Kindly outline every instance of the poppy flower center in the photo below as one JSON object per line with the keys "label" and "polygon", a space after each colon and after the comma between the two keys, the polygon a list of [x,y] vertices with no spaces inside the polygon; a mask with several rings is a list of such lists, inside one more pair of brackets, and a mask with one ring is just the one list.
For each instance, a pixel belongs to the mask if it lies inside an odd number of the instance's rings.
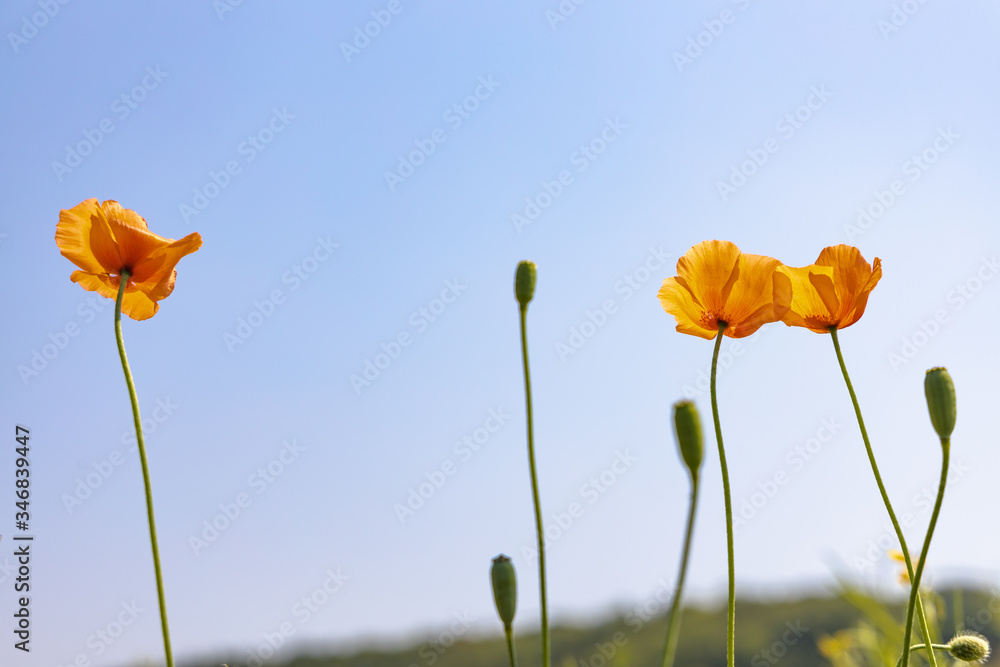
{"label": "poppy flower center", "polygon": [[837,319],[828,313],[818,313],[814,314],[810,314],[805,317],[819,324],[827,326],[833,326],[839,323]]}
{"label": "poppy flower center", "polygon": [[707,329],[713,329],[717,328],[719,320],[715,314],[708,311],[703,311],[700,318],[699,323],[701,326]]}

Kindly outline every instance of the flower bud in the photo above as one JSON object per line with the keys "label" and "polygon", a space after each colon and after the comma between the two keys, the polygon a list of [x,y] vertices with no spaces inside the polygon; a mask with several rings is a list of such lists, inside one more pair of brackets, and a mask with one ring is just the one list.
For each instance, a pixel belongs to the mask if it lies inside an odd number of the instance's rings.
{"label": "flower bud", "polygon": [[515,279],[515,296],[521,308],[525,309],[533,297],[535,289],[536,279],[536,263],[525,260],[519,263],[517,267]]}
{"label": "flower bud", "polygon": [[947,645],[948,650],[955,659],[965,662],[975,662],[980,663],[984,662],[990,653],[990,646],[985,637],[974,632],[966,631],[954,637]]}
{"label": "flower bud", "polygon": [[957,406],[954,386],[951,378],[946,369],[941,366],[928,370],[925,376],[925,393],[931,420],[935,430],[940,438],[950,438],[955,426]]}
{"label": "flower bud", "polygon": [[506,629],[510,629],[516,611],[516,579],[515,570],[510,558],[502,554],[493,559],[490,573],[491,577],[494,599],[498,614]]}
{"label": "flower bud", "polygon": [[697,476],[703,457],[703,444],[700,418],[695,403],[688,401],[680,401],[674,405],[674,418],[675,434],[682,457],[693,478]]}

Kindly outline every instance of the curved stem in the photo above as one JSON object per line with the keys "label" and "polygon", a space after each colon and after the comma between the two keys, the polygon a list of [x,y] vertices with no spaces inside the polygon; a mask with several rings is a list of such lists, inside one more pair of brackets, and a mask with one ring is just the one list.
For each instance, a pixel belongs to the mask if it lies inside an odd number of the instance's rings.
{"label": "curved stem", "polygon": [[[864,422],[858,400],[852,385],[840,347],[837,326],[832,326],[829,330],[841,370],[851,398],[872,470],[874,475],[883,501],[898,539],[910,581],[914,581],[914,569],[906,541],[888,496],[877,465]],[[920,601],[917,610],[922,634],[926,643],[932,641],[922,601]],[[937,662],[934,653],[930,651],[929,660],[932,667],[937,667]]]}
{"label": "curved stem", "polygon": [[[913,578],[903,642],[904,647],[908,646],[911,639],[913,616],[921,578],[925,563],[943,499],[947,480],[950,454],[950,438],[941,438],[942,454],[942,468],[937,497],[916,569],[916,573]],[[906,667],[908,663],[909,652],[904,650],[902,658],[902,667]]]}
{"label": "curved stem", "polygon": [[713,416],[722,472],[727,528],[728,574],[729,578],[728,593],[727,650],[728,667],[734,667],[735,663],[735,575],[732,507],[728,471],[724,449],[721,427],[717,403],[716,381],[718,360],[723,334],[729,324],[719,321],[719,329],[715,342],[711,370],[711,397]]}
{"label": "curved stem", "polygon": [[520,328],[525,386],[528,450],[538,547],[540,593],[541,617],[541,631],[543,662],[543,667],[550,667],[550,646],[548,628],[545,553],[544,535],[534,451],[532,401],[528,358],[526,328],[526,306],[521,306],[520,311]]}
{"label": "curved stem", "polygon": [[[939,650],[950,650],[949,645],[939,644],[931,644],[929,648]],[[910,647],[909,651],[907,653],[923,649],[927,649],[927,644],[918,644]],[[899,667],[903,658],[902,655],[897,661],[896,665]],[[933,650],[932,650],[927,653],[933,657]]]}
{"label": "curved stem", "polygon": [[505,632],[507,645],[510,663],[510,667],[517,667],[516,650],[513,641],[513,632],[511,626],[505,627]]}
{"label": "curved stem", "polygon": [[121,324],[121,309],[123,296],[131,275],[129,271],[123,270],[120,276],[120,283],[117,295],[114,320],[117,345],[130,397],[144,482],[147,511],[158,596],[161,623],[167,667],[174,666],[167,619],[165,597],[153,508],[151,483],[138,402],[134,384],[124,346]]}
{"label": "curved stem", "polygon": [[693,473],[692,478],[692,484],[690,505],[686,529],[680,569],[671,609],[668,631],[663,660],[663,667],[672,667],[676,651],[677,635],[679,631],[681,610],[680,605],[685,577],[687,570],[697,504],[699,481],[698,473]]}

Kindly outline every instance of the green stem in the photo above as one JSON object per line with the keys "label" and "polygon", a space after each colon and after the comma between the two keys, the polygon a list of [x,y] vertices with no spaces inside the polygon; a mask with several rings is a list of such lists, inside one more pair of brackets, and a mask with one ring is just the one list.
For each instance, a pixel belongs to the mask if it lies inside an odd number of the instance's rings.
{"label": "green stem", "polygon": [[964,613],[963,592],[961,588],[955,588],[953,591],[953,599],[952,612],[954,619],[955,634],[957,635],[961,633],[964,628]]}
{"label": "green stem", "polygon": [[545,556],[543,524],[535,459],[533,435],[533,418],[526,329],[526,314],[527,308],[526,304],[520,307],[520,328],[525,386],[528,450],[538,547],[541,617],[541,631],[543,662],[543,667],[550,667],[550,647],[548,627]]}
{"label": "green stem", "polygon": [[505,632],[507,645],[510,663],[510,667],[517,667],[516,650],[513,641],[513,634],[512,627],[506,625]]}
{"label": "green stem", "polygon": [[[912,579],[912,585],[908,608],[903,644],[904,647],[908,646],[911,639],[914,609],[918,595],[920,581],[943,499],[948,475],[950,452],[950,438],[941,437],[942,453],[942,468],[937,497],[916,569],[916,573]],[[909,652],[904,650],[902,658],[902,667],[907,667]]]}
{"label": "green stem", "polygon": [[118,349],[130,397],[144,482],[149,527],[157,588],[162,630],[167,667],[174,666],[168,626],[164,589],[153,509],[151,483],[137,396],[124,345],[121,324],[121,309],[123,296],[131,275],[131,271],[123,270],[120,276],[120,283],[117,295],[114,322]]}
{"label": "green stem", "polygon": [[724,322],[718,322],[719,330],[716,338],[711,369],[711,398],[715,430],[716,434],[722,472],[727,528],[728,572],[729,579],[728,596],[727,649],[728,667],[734,667],[735,663],[735,568],[732,506],[729,479],[717,402],[716,380],[717,372],[717,365],[722,339],[728,324]]}
{"label": "green stem", "polygon": [[[833,326],[829,329],[840,367],[851,398],[872,470],[874,475],[883,501],[898,539],[910,581],[914,579],[914,570],[909,550],[906,541],[882,480],[864,422],[859,403],[848,373],[839,342],[837,326]],[[920,601],[917,610],[922,634],[926,643],[932,641],[922,601]],[[936,655],[930,650],[929,660],[932,667],[937,667]]]}
{"label": "green stem", "polygon": [[681,564],[671,609],[666,645],[664,650],[663,667],[672,667],[674,660],[679,629],[681,612],[680,605],[685,577],[687,570],[697,504],[699,481],[698,475],[695,471],[692,475],[692,485],[690,506],[687,521]]}
{"label": "green stem", "polygon": [[[939,650],[950,650],[949,645],[937,644],[931,644],[929,648]],[[927,649],[927,644],[917,644],[910,647],[909,651],[907,653],[923,649]],[[899,667],[903,658],[902,655],[897,661],[896,666]],[[927,652],[930,656],[934,656],[933,650]]]}

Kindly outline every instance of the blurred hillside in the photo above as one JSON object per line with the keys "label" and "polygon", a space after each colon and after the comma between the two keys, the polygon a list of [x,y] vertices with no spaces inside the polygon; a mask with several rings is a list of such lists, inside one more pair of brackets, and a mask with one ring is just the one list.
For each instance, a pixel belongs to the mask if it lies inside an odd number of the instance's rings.
{"label": "blurred hillside", "polygon": [[[905,609],[902,603],[883,604],[857,591],[846,591],[839,597],[773,602],[742,602],[737,605],[736,664],[753,667],[816,667],[832,665],[819,649],[818,642],[849,648],[839,664],[861,666],[875,664],[871,656],[876,644],[889,655],[897,655]],[[666,627],[665,616],[644,617],[641,611],[635,608],[604,623],[588,627],[556,627],[553,632],[553,665],[557,667],[660,667],[661,655]],[[264,663],[284,667],[505,667],[509,665],[502,636],[454,642],[447,632],[403,650],[385,651],[374,649],[350,655],[305,655],[284,663],[268,662]],[[694,607],[684,610],[681,639],[675,664],[679,667],[725,667],[725,606],[708,609]],[[964,629],[977,631],[987,637],[994,647],[1000,632],[1000,600],[981,590],[961,590],[958,599]],[[946,643],[955,633],[954,608],[956,601],[955,591],[944,591],[926,602],[932,620],[940,629],[933,639]],[[540,667],[539,637],[514,628],[520,667]],[[243,652],[243,662],[228,662],[229,667],[255,667]],[[951,665],[953,661],[939,654],[939,665]],[[198,667],[216,667],[220,662],[202,662]],[[921,656],[910,664],[926,665]]]}

